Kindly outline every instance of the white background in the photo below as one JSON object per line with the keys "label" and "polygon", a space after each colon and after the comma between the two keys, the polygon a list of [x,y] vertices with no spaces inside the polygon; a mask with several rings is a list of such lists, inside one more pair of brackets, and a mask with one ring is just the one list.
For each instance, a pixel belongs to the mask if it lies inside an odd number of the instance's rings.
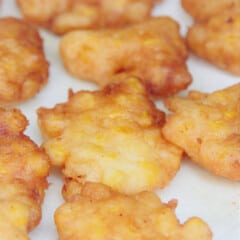
{"label": "white background", "polygon": [[[181,222],[192,216],[199,216],[207,222],[213,231],[214,236],[214,240],[240,240],[240,182],[231,182],[222,178],[213,176],[204,170],[187,160],[183,160],[181,169],[171,183],[165,189],[157,191],[159,195],[164,202],[173,198],[178,200],[178,205],[176,213]],[[69,87],[75,90],[86,89],[93,90],[98,88],[93,84],[72,78],[64,69],[58,51],[59,38],[47,32],[42,30],[41,35],[44,40],[44,45],[46,56],[50,64],[50,75],[49,82],[36,97],[22,104],[17,105],[27,117],[29,120],[29,125],[26,132],[32,139],[40,145],[41,143],[41,135],[37,125],[36,109],[41,106],[48,107],[53,107],[56,103],[63,102],[67,99],[67,94]],[[235,83],[239,82],[239,77],[235,77],[191,55],[189,55],[188,66],[193,78],[193,82],[189,88],[209,92],[229,86]],[[43,206],[43,215],[41,223],[37,228],[30,233],[31,240],[54,240],[58,239],[54,224],[53,215],[56,208],[63,202],[61,196],[61,185],[62,187],[61,174],[54,168],[49,178],[50,186],[46,193],[45,200]],[[192,22],[191,17],[187,15],[181,7],[178,0],[166,0],[153,11],[153,15],[167,15],[171,16],[178,21],[181,27],[181,34],[185,35],[188,27]],[[13,0],[3,0],[1,12],[1,16],[15,16],[20,17],[21,15]],[[160,108],[162,108],[162,104],[159,100],[156,104]]]}

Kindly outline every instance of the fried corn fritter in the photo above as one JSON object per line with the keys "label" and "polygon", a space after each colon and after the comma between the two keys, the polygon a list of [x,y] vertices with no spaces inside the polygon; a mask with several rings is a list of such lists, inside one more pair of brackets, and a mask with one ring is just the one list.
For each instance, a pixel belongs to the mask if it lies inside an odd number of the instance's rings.
{"label": "fried corn fritter", "polygon": [[238,12],[223,13],[211,18],[207,21],[197,23],[192,26],[189,30],[186,38],[188,47],[197,55],[208,61],[216,66],[229,72],[236,75],[240,75],[240,53],[239,55],[240,47],[240,11]]}
{"label": "fried corn fritter", "polygon": [[172,97],[166,100],[165,104],[168,109],[173,112],[169,117],[163,129],[163,134],[166,139],[184,149],[191,160],[202,166],[214,174],[225,177],[231,180],[240,180],[240,96],[240,83],[229,87],[225,89],[216,91],[210,94],[206,94],[196,91],[191,91],[188,97],[184,98],[176,97]]}
{"label": "fried corn fritter", "polygon": [[45,0],[41,1],[37,0],[18,0],[19,6],[24,16],[28,21],[45,27],[57,34],[62,34],[75,29],[88,29],[111,28],[122,27],[126,25],[146,20],[151,16],[151,12],[156,1],[150,0],[116,0],[112,1],[106,0],[50,0],[52,1]]}
{"label": "fried corn fritter", "polygon": [[46,83],[48,74],[48,64],[45,59],[42,47],[42,41],[37,31],[22,21],[14,18],[9,17],[0,19],[0,89],[1,87],[0,96],[0,104],[9,104],[28,99],[34,96],[45,83]]}
{"label": "fried corn fritter", "polygon": [[42,41],[37,31],[29,25],[21,20],[12,17],[0,18],[0,90],[0,104],[3,105],[15,103],[31,98],[45,85],[48,79],[48,63],[45,58],[43,50]]}
{"label": "fried corn fritter", "polygon": [[206,20],[216,15],[220,15],[225,12],[229,12],[230,13],[236,10],[240,10],[240,0],[210,0],[212,1],[206,0],[197,1],[195,0],[181,0],[182,5],[185,10],[197,21],[199,21]]}
{"label": "fried corn fritter", "polygon": [[187,69],[185,62],[188,56],[186,47],[179,33],[179,25],[172,19],[168,17],[157,17],[142,23],[131,26],[120,30],[82,31],[76,31],[66,34],[62,39],[60,43],[60,52],[66,69],[73,75],[78,78],[95,82],[101,86],[104,86],[109,83],[114,79],[124,78],[134,76],[139,78],[145,85],[149,93],[154,97],[162,97],[171,95],[184,89],[191,83],[191,76]]}
{"label": "fried corn fritter", "polygon": [[80,91],[76,93],[71,93],[68,102],[56,105],[53,109],[41,108],[38,111],[39,125],[46,139],[43,144],[43,148],[49,156],[52,164],[63,168],[63,172],[65,176],[75,179],[80,182],[89,181],[103,183],[110,186],[114,189],[126,193],[133,193],[151,189],[165,187],[178,171],[182,154],[182,150],[169,143],[162,138],[161,131],[161,126],[164,121],[164,113],[160,111],[155,107],[153,102],[147,98],[144,86],[135,78],[131,78],[119,82],[115,82],[107,86],[102,90],[93,92],[87,91]]}
{"label": "fried corn fritter", "polygon": [[7,110],[0,108],[0,220],[0,225],[1,239],[16,240],[28,240],[27,232],[33,229],[39,222],[41,218],[41,206],[44,196],[44,192],[48,185],[46,178],[47,178],[49,171],[49,164],[47,155],[28,137],[23,133],[28,123],[27,120],[20,111],[15,109]]}
{"label": "fried corn fritter", "polygon": [[79,191],[81,195],[77,198],[69,200],[57,209],[55,213],[55,220],[60,240],[73,240],[82,239],[95,240],[118,239],[130,240],[134,239],[143,240],[151,240],[155,239],[164,240],[212,240],[212,233],[208,226],[204,221],[197,217],[189,218],[185,223],[180,224],[175,214],[173,205],[177,205],[172,203],[164,204],[153,192],[144,192],[133,195],[126,195],[115,192],[105,186],[98,184],[86,183]]}

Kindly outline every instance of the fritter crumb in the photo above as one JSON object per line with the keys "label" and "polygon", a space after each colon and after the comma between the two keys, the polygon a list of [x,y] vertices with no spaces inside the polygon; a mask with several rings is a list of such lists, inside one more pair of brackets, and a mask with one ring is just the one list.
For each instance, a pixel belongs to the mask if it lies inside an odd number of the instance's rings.
{"label": "fritter crumb", "polygon": [[173,112],[168,118],[166,123],[163,128],[163,134],[166,139],[182,148],[186,152],[190,159],[208,170],[215,175],[222,176],[228,179],[237,181],[240,180],[240,95],[240,84],[237,84],[224,89],[216,91],[210,94],[206,94],[196,91],[191,91],[188,97],[183,98],[179,97],[172,97],[166,100],[165,104],[168,109]]}
{"label": "fritter crumb", "polygon": [[160,188],[165,187],[175,175],[179,168],[182,155],[182,151],[178,148],[164,140],[161,133],[161,127],[164,122],[164,113],[158,110],[153,103],[147,96],[144,86],[135,77],[110,84],[103,89],[95,92],[85,91],[80,91],[76,93],[71,93],[68,102],[56,105],[53,109],[41,108],[38,111],[39,125],[46,139],[43,144],[43,148],[49,156],[52,164],[63,168],[64,175],[80,182],[90,181],[103,183],[110,186],[114,189],[126,193],[133,193],[151,189]]}

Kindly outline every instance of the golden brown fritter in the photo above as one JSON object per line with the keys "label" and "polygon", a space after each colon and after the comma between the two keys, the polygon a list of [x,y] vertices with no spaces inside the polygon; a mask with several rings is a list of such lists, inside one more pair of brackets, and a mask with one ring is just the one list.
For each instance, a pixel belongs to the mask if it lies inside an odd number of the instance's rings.
{"label": "golden brown fritter", "polygon": [[191,82],[191,77],[189,73],[185,62],[188,56],[184,42],[179,33],[179,26],[173,19],[166,17],[158,17],[130,27],[119,30],[83,31],[76,31],[66,34],[62,39],[60,45],[60,52],[66,69],[73,75],[78,78],[95,82],[101,86],[104,86],[109,83],[114,79],[124,78],[134,76],[139,78],[145,85],[149,93],[155,97],[162,97],[171,95],[187,87]]}
{"label": "golden brown fritter", "polygon": [[240,10],[240,0],[202,0],[198,1],[194,0],[181,0],[182,5],[183,7],[195,20],[199,21],[206,20],[210,18],[215,15],[220,15],[224,12],[228,12],[230,13],[236,10]]}
{"label": "golden brown fritter", "polygon": [[187,153],[191,160],[202,166],[214,174],[225,177],[231,180],[240,180],[240,84],[237,84],[222,90],[216,91],[210,94],[206,94],[192,90],[187,98],[173,97],[167,99],[165,103],[168,109],[173,112],[168,118],[167,122],[163,128],[163,134],[166,139],[182,148]]}
{"label": "golden brown fritter", "polygon": [[48,64],[45,58],[43,50],[42,41],[37,31],[29,25],[21,20],[12,17],[0,18],[0,90],[0,103],[1,105],[16,103],[31,98],[46,84],[48,77]]}
{"label": "golden brown fritter", "polygon": [[239,55],[240,47],[240,11],[238,12],[224,13],[211,18],[207,21],[194,24],[189,30],[186,38],[188,47],[197,55],[207,60],[218,67],[227,71],[233,74],[240,75],[240,53]]}
{"label": "golden brown fritter", "polygon": [[55,221],[59,235],[59,240],[73,240],[82,239],[95,240],[118,239],[130,240],[134,239],[143,240],[151,240],[155,239],[162,240],[212,240],[212,233],[208,226],[204,221],[197,217],[193,217],[187,220],[184,224],[180,224],[176,217],[172,203],[166,204],[162,203],[160,199],[152,192],[144,192],[134,195],[125,195],[114,192],[105,186],[98,184],[86,183],[79,191],[81,195],[77,198],[68,200],[68,202],[59,207],[55,213]]}
{"label": "golden brown fritter", "polygon": [[147,96],[143,86],[137,79],[133,78],[118,82],[112,83],[101,90],[93,92],[87,91],[80,91],[76,93],[71,93],[68,102],[56,105],[53,109],[41,108],[38,111],[39,125],[46,138],[43,147],[49,156],[52,164],[63,168],[63,173],[68,177],[76,179],[80,182],[90,181],[103,183],[110,186],[114,189],[126,193],[133,193],[145,190],[160,188],[166,186],[176,173],[179,168],[182,152],[181,150],[163,139],[161,133],[161,126],[164,121],[164,113],[158,110]]}
{"label": "golden brown fritter", "polygon": [[44,192],[48,185],[46,179],[49,172],[49,164],[47,156],[32,140],[23,133],[28,123],[26,119],[19,110],[14,109],[10,110],[5,110],[0,107],[0,217],[1,221],[0,225],[1,239],[7,239],[12,240],[19,239],[24,240],[28,239],[27,232],[33,229],[39,222],[41,218],[41,206],[44,196]]}
{"label": "golden brown fritter", "polygon": [[156,1],[150,0],[116,0],[112,1],[106,0],[50,0],[52,1],[45,0],[41,1],[37,0],[18,0],[18,3],[24,16],[28,21],[45,27],[58,34],[62,34],[75,29],[88,29],[111,28],[122,27],[129,24],[143,21],[150,17],[153,6]]}

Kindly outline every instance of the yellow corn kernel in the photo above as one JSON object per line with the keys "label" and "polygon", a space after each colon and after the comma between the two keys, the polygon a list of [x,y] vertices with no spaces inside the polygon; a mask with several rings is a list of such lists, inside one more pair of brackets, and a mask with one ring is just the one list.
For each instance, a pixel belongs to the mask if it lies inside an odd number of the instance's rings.
{"label": "yellow corn kernel", "polygon": [[218,91],[216,92],[215,92],[211,95],[212,99],[216,100],[214,102],[222,103],[226,103],[228,100],[228,95],[223,91]]}
{"label": "yellow corn kernel", "polygon": [[229,46],[230,46],[238,44],[239,40],[239,37],[238,36],[234,36],[232,34],[224,36],[224,40],[223,38],[224,42],[226,42],[228,47]]}
{"label": "yellow corn kernel", "polygon": [[147,39],[142,43],[146,46],[150,46],[148,47],[155,46],[159,46],[159,40],[155,38],[149,38]]}
{"label": "yellow corn kernel", "polygon": [[112,119],[114,119],[120,115],[120,113],[118,109],[111,109],[111,111],[109,111],[108,116]]}
{"label": "yellow corn kernel", "polygon": [[143,161],[138,164],[143,168],[143,169],[145,172],[145,176],[147,181],[149,185],[151,185],[155,183],[157,178],[159,177],[159,168],[156,163],[148,161]]}
{"label": "yellow corn kernel", "polygon": [[31,168],[35,170],[37,172],[38,176],[44,176],[48,173],[49,169],[49,165],[48,161],[44,161],[42,160],[43,156],[44,155],[40,155],[36,154],[37,155],[31,155],[29,161],[31,164]]}
{"label": "yellow corn kernel", "polygon": [[2,165],[0,161],[0,175],[2,175],[9,174],[9,170],[5,165],[3,162]]}
{"label": "yellow corn kernel", "polygon": [[108,210],[106,212],[112,215],[120,213],[122,210],[123,209],[119,208],[121,207],[115,204],[109,204],[106,210]]}
{"label": "yellow corn kernel", "polygon": [[132,127],[128,126],[119,126],[115,128],[114,127],[114,131],[120,134],[122,133],[123,134],[131,134],[133,131]]}
{"label": "yellow corn kernel", "polygon": [[90,123],[93,119],[91,115],[89,114],[83,114],[80,119],[82,124],[86,124]]}
{"label": "yellow corn kernel", "polygon": [[141,124],[146,125],[150,125],[152,123],[152,119],[150,115],[147,111],[143,111],[141,114],[140,120],[141,122]]}
{"label": "yellow corn kernel", "polygon": [[117,47],[121,47],[123,44],[124,43],[120,40],[115,39],[114,42],[114,46]]}
{"label": "yellow corn kernel", "polygon": [[211,121],[210,124],[210,129],[214,131],[219,130],[223,128],[223,123],[220,121]]}
{"label": "yellow corn kernel", "polygon": [[130,90],[131,89],[135,91],[133,92],[137,92],[142,93],[144,90],[145,92],[145,89],[143,85],[140,81],[135,78],[131,77],[133,78],[129,78],[128,81]]}
{"label": "yellow corn kernel", "polygon": [[123,184],[124,186],[125,179],[126,181],[126,176],[123,171],[119,170],[115,171],[114,172],[110,177],[108,177],[106,182],[114,189],[119,189]]}
{"label": "yellow corn kernel", "polygon": [[109,152],[111,153],[106,153],[106,160],[109,159],[114,160],[118,159],[119,155],[118,153],[114,152]]}
{"label": "yellow corn kernel", "polygon": [[66,157],[66,150],[62,144],[57,141],[47,141],[43,146],[44,148],[48,154],[51,160],[54,164],[55,165],[59,166],[63,164]]}
{"label": "yellow corn kernel", "polygon": [[47,118],[42,120],[46,120],[46,122],[47,130],[52,133],[58,132],[59,130],[64,128],[64,122],[61,116],[60,116],[56,114],[49,114],[51,115],[47,115]]}
{"label": "yellow corn kernel", "polygon": [[100,217],[96,216],[91,220],[91,225],[90,229],[94,229],[94,238],[97,239],[101,238],[102,240],[102,237],[106,235],[106,234],[109,230],[106,227],[102,221],[102,219]]}
{"label": "yellow corn kernel", "polygon": [[226,111],[225,110],[224,115],[227,119],[231,119],[236,118],[237,114],[237,112],[236,111],[232,111],[228,110],[230,111]]}
{"label": "yellow corn kernel", "polygon": [[104,138],[102,134],[97,134],[99,135],[95,135],[97,136],[95,137],[97,141],[97,143],[102,143]]}
{"label": "yellow corn kernel", "polygon": [[7,206],[6,207],[7,212],[8,210],[8,215],[9,219],[19,227],[25,230],[27,227],[29,219],[29,214],[28,207],[25,205],[21,203],[17,202],[12,202]]}
{"label": "yellow corn kernel", "polygon": [[76,6],[73,10],[73,12],[78,13],[85,17],[89,17],[91,18],[96,16],[97,12],[95,8],[86,6],[79,4],[80,5],[76,5]]}

